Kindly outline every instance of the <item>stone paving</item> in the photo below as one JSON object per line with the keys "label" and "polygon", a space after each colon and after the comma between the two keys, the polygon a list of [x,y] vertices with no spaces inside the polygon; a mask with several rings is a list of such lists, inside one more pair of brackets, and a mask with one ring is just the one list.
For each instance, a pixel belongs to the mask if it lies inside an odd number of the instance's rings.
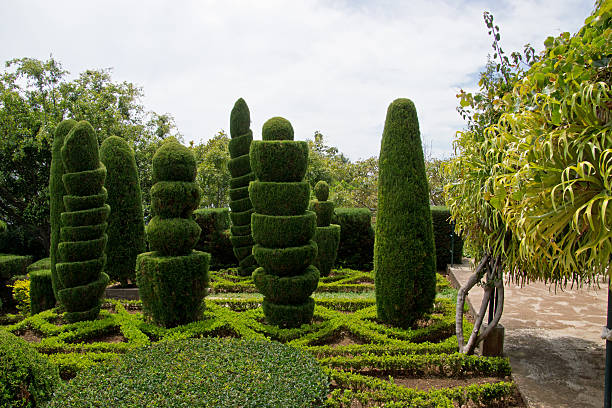
{"label": "stone paving", "polygon": [[[504,352],[509,357],[515,381],[528,407],[539,408],[603,407],[603,384],[605,361],[605,342],[599,338],[606,319],[607,301],[606,284],[602,282],[599,288],[579,288],[561,290],[539,283],[533,283],[523,287],[513,284],[505,284],[505,303],[501,323],[505,328]],[[468,260],[463,259],[465,263],[448,268],[450,279],[456,287],[465,282],[472,273],[472,268]],[[468,299],[472,313],[479,308],[483,293],[482,288],[475,286],[471,291]]]}

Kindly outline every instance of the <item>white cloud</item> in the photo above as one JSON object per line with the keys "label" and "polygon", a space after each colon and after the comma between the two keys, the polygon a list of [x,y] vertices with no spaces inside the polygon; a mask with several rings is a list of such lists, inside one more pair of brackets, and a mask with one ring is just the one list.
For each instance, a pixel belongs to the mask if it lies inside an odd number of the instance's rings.
{"label": "white cloud", "polygon": [[259,135],[262,123],[271,116],[283,116],[292,121],[298,139],[310,138],[317,129],[334,145],[354,159],[377,155],[387,106],[396,97],[410,97],[417,105],[423,138],[436,156],[449,156],[452,150],[451,142],[455,131],[461,128],[462,122],[455,111],[457,91],[460,85],[469,86],[486,61],[491,45],[481,16],[484,9],[492,11],[501,29],[503,47],[508,52],[519,49],[528,41],[539,49],[546,36],[578,29],[592,8],[592,2],[585,0],[446,1],[442,0],[402,2],[388,1],[175,1],[118,1],[92,2],[68,1],[15,1],[1,2],[0,11],[4,22],[0,29],[0,60],[26,56],[44,59],[51,53],[74,74],[88,68],[114,67],[113,79],[134,82],[144,87],[146,108],[173,114],[186,140],[206,140],[220,129],[228,129],[229,113],[237,97],[244,97],[250,107],[255,135]]}

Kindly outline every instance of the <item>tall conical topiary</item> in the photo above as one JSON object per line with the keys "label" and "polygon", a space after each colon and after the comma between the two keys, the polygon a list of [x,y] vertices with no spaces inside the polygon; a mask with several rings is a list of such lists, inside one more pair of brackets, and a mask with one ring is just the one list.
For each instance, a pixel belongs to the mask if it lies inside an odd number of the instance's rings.
{"label": "tall conical topiary", "polygon": [[249,160],[249,150],[253,137],[250,128],[250,112],[246,103],[241,97],[236,102],[231,112],[230,119],[230,131],[231,139],[229,143],[229,150],[231,159],[228,164],[228,168],[232,177],[230,184],[230,202],[232,226],[230,230],[230,240],[234,249],[234,253],[239,263],[239,274],[243,276],[250,275],[257,265],[252,253],[253,242],[250,224],[253,207],[249,197],[248,188],[249,182],[254,179]]}
{"label": "tall conical topiary", "polygon": [[377,311],[378,318],[384,322],[404,328],[411,326],[414,322],[432,307],[435,295],[436,279],[435,251],[427,181],[417,114],[413,102],[408,99],[397,99],[389,105],[383,134],[379,162],[378,206],[374,252],[374,263]]}
{"label": "tall conical topiary", "polygon": [[104,139],[100,149],[100,158],[107,170],[107,175],[105,185],[108,192],[108,203],[112,209],[109,218],[107,234],[109,238],[106,249],[107,260],[105,270],[111,280],[119,281],[123,285],[127,285],[128,279],[135,282],[135,270],[136,258],[138,254],[145,252],[146,248],[141,192],[135,159],[133,151],[125,140],[115,135]]}
{"label": "tall conical topiary", "polygon": [[264,296],[263,308],[266,319],[271,324],[287,327],[297,327],[312,320],[314,309],[314,299],[310,296],[318,286],[319,270],[311,264],[317,254],[317,244],[312,240],[316,226],[316,213],[307,210],[310,193],[309,182],[303,181],[308,162],[308,146],[306,142],[293,140],[293,129],[288,121],[282,118],[272,118],[264,124],[262,132],[263,141],[254,141],[251,146],[250,155],[251,166],[257,179],[249,184],[249,193],[255,212],[252,216],[251,225],[254,240],[253,255],[261,267],[257,268],[253,274],[255,285]]}
{"label": "tall conical topiary", "polygon": [[168,327],[184,324],[201,319],[202,313],[202,303],[208,283],[208,273],[210,254],[193,250],[202,231],[191,215],[200,203],[201,193],[196,181],[196,162],[193,152],[172,138],[165,141],[153,157],[153,178],[154,184],[151,190],[151,207],[153,217],[145,229],[152,252],[139,254],[136,263],[136,277],[145,315],[151,317],[155,323]]}
{"label": "tall conical topiary", "polygon": [[328,201],[329,195],[329,185],[324,181],[319,181],[314,187],[316,199],[310,202],[310,210],[315,212],[317,216],[317,228],[313,239],[316,243],[318,247],[318,253],[316,258],[313,263],[317,268],[322,276],[328,276],[335,262],[339,245],[341,232],[340,225],[331,224],[331,220],[334,212],[334,202]]}
{"label": "tall conical topiary", "polygon": [[61,152],[66,136],[77,122],[71,119],[68,119],[61,122],[55,129],[52,150],[52,155],[49,184],[50,204],[50,216],[51,234],[50,257],[52,284],[55,298],[57,299],[57,292],[62,289],[61,282],[57,279],[56,264],[58,262],[57,253],[57,249],[60,238],[60,231],[61,225],[60,218],[60,214],[65,211],[63,200],[65,193],[64,185],[62,179],[64,172],[64,167]]}
{"label": "tall conical topiary", "polygon": [[104,250],[107,240],[106,230],[107,226],[106,220],[111,209],[106,203],[107,194],[104,185],[106,174],[106,169],[99,159],[98,142],[94,130],[88,122],[82,121],[74,125],[66,137],[61,152],[65,172],[62,177],[66,193],[63,198],[66,211],[61,214],[60,242],[58,246],[59,261],[55,266],[61,289],[58,290],[58,299],[66,310],[64,317],[69,322],[95,319],[99,314],[101,299],[110,278],[102,272],[105,262]]}

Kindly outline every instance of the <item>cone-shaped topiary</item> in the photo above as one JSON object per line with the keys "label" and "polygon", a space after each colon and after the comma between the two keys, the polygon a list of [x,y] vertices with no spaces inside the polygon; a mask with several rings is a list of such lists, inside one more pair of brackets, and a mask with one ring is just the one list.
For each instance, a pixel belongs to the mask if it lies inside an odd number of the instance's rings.
{"label": "cone-shaped topiary", "polygon": [[57,292],[59,300],[66,310],[64,318],[70,322],[96,319],[99,313],[101,299],[110,278],[102,271],[105,261],[104,249],[107,241],[106,231],[106,220],[111,208],[105,204],[106,193],[104,187],[106,169],[99,159],[99,152],[97,138],[94,130],[88,122],[82,121],[75,124],[65,138],[61,151],[64,171],[62,178],[65,190],[64,201],[65,212],[61,213],[60,219],[61,223],[60,240],[57,250],[59,262],[55,266],[61,289]]}
{"label": "cone-shaped topiary", "polygon": [[171,327],[199,320],[202,315],[202,303],[208,283],[208,273],[210,254],[193,250],[201,232],[200,228],[191,215],[200,203],[200,190],[195,182],[196,172],[195,156],[191,150],[177,142],[176,139],[169,139],[163,143],[153,157],[153,171],[155,183],[151,190],[152,203],[151,207],[153,217],[145,229],[152,251],[138,255],[136,262],[136,278],[144,313],[160,325]]}
{"label": "cone-shaped topiary", "polygon": [[311,321],[314,311],[314,301],[311,296],[318,284],[320,274],[317,268],[311,265],[317,254],[317,245],[312,239],[315,231],[316,221],[316,214],[307,210],[310,188],[308,182],[303,181],[308,160],[308,151],[307,142],[293,141],[293,130],[290,123],[282,118],[273,118],[264,125],[262,133],[263,141],[253,141],[249,158],[257,180],[249,184],[249,195],[256,211],[252,214],[251,225],[254,240],[253,255],[261,267],[255,270],[253,277],[256,287],[264,295],[263,308],[266,319],[271,324],[287,327],[297,327]]}
{"label": "cone-shaped topiary", "polygon": [[334,202],[328,201],[329,193],[329,185],[324,181],[318,181],[314,188],[316,200],[310,202],[310,210],[317,214],[317,225],[315,234],[313,239],[316,243],[318,247],[318,252],[317,257],[313,263],[320,272],[321,276],[328,276],[335,262],[339,245],[341,229],[339,225],[334,224],[330,224],[334,211]]}
{"label": "cone-shaped topiary", "polygon": [[249,152],[253,137],[250,128],[250,111],[245,101],[241,97],[235,103],[230,115],[230,131],[231,139],[229,143],[229,150],[231,159],[228,164],[228,168],[232,177],[230,184],[230,199],[231,217],[233,225],[230,238],[239,266],[239,274],[243,276],[249,276],[257,266],[255,259],[252,254],[253,245],[250,228],[245,228],[250,225],[250,216],[253,207],[249,196],[248,185],[254,178],[251,171]]}
{"label": "cone-shaped topiary", "polygon": [[111,208],[109,218],[107,234],[109,238],[105,251],[107,258],[105,270],[110,279],[118,281],[123,285],[127,285],[129,279],[135,282],[135,265],[137,255],[146,250],[142,201],[137,169],[133,151],[124,139],[112,135],[104,140],[100,149],[100,159],[107,169],[107,174],[105,185],[108,192],[108,197],[107,201]]}
{"label": "cone-shaped topiary", "polygon": [[397,326],[407,328],[432,307],[435,295],[436,279],[435,251],[427,181],[417,114],[413,102],[408,99],[396,99],[388,108],[383,134],[379,159],[380,165],[378,192],[378,208],[374,252],[374,265],[377,311],[378,318],[382,321]]}
{"label": "cone-shaped topiary", "polygon": [[57,279],[56,264],[58,262],[57,255],[57,248],[60,241],[60,230],[61,226],[60,219],[60,214],[65,211],[63,199],[65,192],[64,185],[62,179],[64,172],[64,166],[61,154],[61,148],[63,147],[66,136],[77,122],[71,119],[68,119],[61,122],[55,129],[54,138],[52,148],[52,155],[49,184],[50,206],[51,241],[50,250],[51,274],[54,295],[57,300],[57,292],[62,289],[61,282]]}

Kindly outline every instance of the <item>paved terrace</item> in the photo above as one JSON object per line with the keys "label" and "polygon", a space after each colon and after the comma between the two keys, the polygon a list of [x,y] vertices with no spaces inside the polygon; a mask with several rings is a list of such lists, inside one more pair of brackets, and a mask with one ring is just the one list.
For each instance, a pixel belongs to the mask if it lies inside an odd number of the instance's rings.
{"label": "paved terrace", "polygon": [[[522,287],[512,284],[505,284],[505,304],[501,322],[505,328],[504,352],[509,357],[515,381],[528,407],[533,408],[586,408],[603,406],[603,390],[605,359],[605,342],[599,338],[606,320],[607,296],[604,283],[600,289],[575,289],[557,290],[538,282]],[[449,278],[457,288],[466,281],[472,272],[472,268],[467,259],[463,264],[449,267]],[[483,294],[482,287],[476,286],[471,290],[468,300],[472,314],[479,308]]]}

